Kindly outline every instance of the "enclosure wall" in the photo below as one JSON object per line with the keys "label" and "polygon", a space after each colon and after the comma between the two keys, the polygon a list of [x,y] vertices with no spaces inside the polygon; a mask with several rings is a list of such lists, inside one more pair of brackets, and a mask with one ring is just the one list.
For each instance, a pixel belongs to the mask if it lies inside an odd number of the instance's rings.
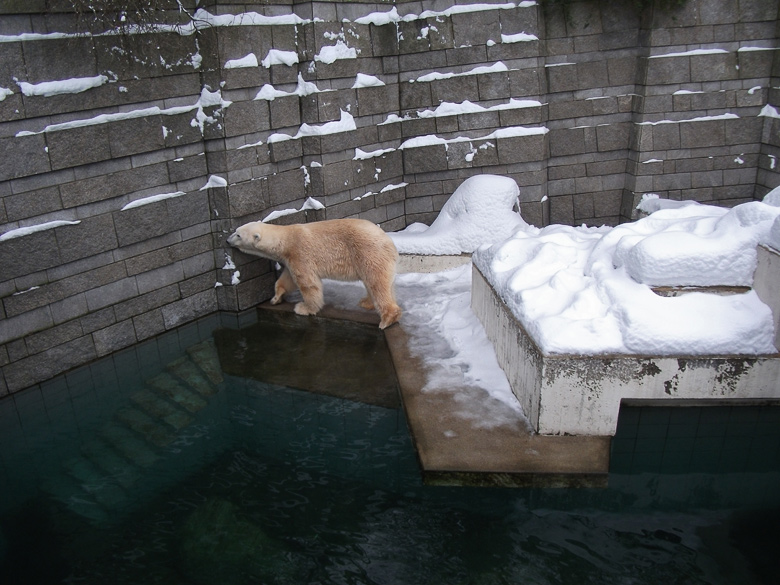
{"label": "enclosure wall", "polygon": [[687,0],[681,7],[608,1],[481,4],[455,1],[381,2],[241,2],[161,0],[154,27],[107,34],[85,15],[74,14],[66,0],[10,0],[0,6],[0,395],[21,389],[217,310],[243,310],[272,295],[273,267],[229,250],[224,238],[236,225],[282,210],[301,210],[280,222],[362,216],[392,231],[418,221],[430,223],[462,179],[479,172],[507,175],[518,181],[522,214],[531,224],[616,224],[629,218],[643,193],[731,205],[763,196],[779,183],[776,164],[780,139],[777,114],[777,0]]}

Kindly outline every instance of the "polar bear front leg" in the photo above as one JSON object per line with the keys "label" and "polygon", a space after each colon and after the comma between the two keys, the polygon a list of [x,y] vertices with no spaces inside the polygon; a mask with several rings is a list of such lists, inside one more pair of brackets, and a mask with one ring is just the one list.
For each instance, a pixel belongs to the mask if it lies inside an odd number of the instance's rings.
{"label": "polar bear front leg", "polygon": [[324,297],[321,279],[315,275],[303,273],[296,276],[297,283],[303,297],[303,301],[296,304],[294,308],[295,313],[301,315],[312,315],[317,314],[324,305]]}
{"label": "polar bear front leg", "polygon": [[274,290],[275,294],[270,303],[274,305],[281,303],[283,299],[284,294],[294,291],[298,288],[289,270],[285,266],[280,276],[275,283]]}

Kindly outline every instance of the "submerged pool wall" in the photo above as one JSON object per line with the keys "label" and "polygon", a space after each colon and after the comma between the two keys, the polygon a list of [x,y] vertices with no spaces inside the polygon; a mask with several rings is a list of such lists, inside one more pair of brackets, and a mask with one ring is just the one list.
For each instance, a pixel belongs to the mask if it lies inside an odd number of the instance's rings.
{"label": "submerged pool wall", "polygon": [[[223,240],[235,226],[277,210],[301,209],[309,196],[325,206],[282,217],[282,222],[361,216],[394,231],[416,221],[430,222],[456,187],[468,176],[485,172],[512,176],[521,187],[521,213],[533,224],[614,224],[630,219],[643,192],[731,205],[761,197],[779,182],[776,168],[780,129],[771,104],[778,104],[777,0],[687,0],[679,9],[650,5],[641,14],[628,2],[506,3],[473,11],[468,2],[206,2],[182,1],[194,19],[167,0],[159,21],[171,26],[127,36],[88,34],[89,22],[47,1],[2,2],[0,14],[0,397],[218,310],[240,311],[270,297],[274,276],[269,263],[232,253]],[[480,110],[433,111],[443,102],[480,104]],[[391,7],[404,19],[388,17]]]}

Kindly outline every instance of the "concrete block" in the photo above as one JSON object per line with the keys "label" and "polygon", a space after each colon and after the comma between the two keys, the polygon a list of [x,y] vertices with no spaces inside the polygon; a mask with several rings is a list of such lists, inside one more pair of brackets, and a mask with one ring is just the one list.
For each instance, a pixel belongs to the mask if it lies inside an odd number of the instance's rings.
{"label": "concrete block", "polygon": [[332,194],[347,191],[356,186],[353,174],[352,161],[348,160],[329,164],[322,167],[322,175],[324,194]]}
{"label": "concrete block", "polygon": [[0,139],[0,176],[6,179],[10,179],[48,172],[51,168],[47,151],[46,138],[41,134],[30,136],[4,138]]}
{"label": "concrete block", "polygon": [[736,53],[716,53],[718,54],[695,55],[690,57],[690,80],[693,82],[703,82],[731,80],[739,78],[739,72],[737,68],[737,57]]}
{"label": "concrete block", "polygon": [[25,344],[30,355],[34,355],[81,337],[83,334],[80,324],[76,321],[70,321],[39,332],[33,333],[25,337]]}
{"label": "concrete block", "polygon": [[499,164],[499,151],[497,145],[497,141],[488,140],[484,141],[474,141],[469,143],[472,148],[473,157],[472,164],[473,167],[491,167]]}
{"label": "concrete block", "polygon": [[78,226],[64,226],[59,228],[38,232],[0,242],[0,270],[3,280],[7,280],[49,268],[60,264],[60,253],[56,243],[55,231],[73,228]]}
{"label": "concrete block", "polygon": [[573,203],[573,199],[571,195],[564,195],[562,196],[551,197],[549,200],[550,216],[550,223],[553,224],[574,225],[575,220]]}
{"label": "concrete block", "polygon": [[568,63],[558,65],[550,64],[545,67],[545,71],[547,79],[547,88],[550,93],[554,93],[572,91],[579,89],[580,85],[577,65]]}
{"label": "concrete block", "polygon": [[74,367],[87,363],[97,357],[91,336],[85,336],[44,352],[9,364],[2,369],[9,392],[15,392],[51,378]]}
{"label": "concrete block", "polygon": [[481,113],[462,114],[458,115],[458,123],[459,129],[464,131],[471,130],[482,130],[485,134],[489,133],[490,129],[496,129],[499,125],[499,117],[498,112],[479,112]]}
{"label": "concrete block", "polygon": [[488,100],[505,99],[511,96],[509,76],[507,72],[497,72],[477,76],[479,95],[480,100]]}
{"label": "concrete block", "polygon": [[627,57],[606,58],[608,81],[610,86],[617,86],[632,85],[637,82],[637,76],[639,63],[637,61],[637,57],[633,56]]}
{"label": "concrete block", "polygon": [[371,24],[369,27],[371,38],[371,43],[374,56],[394,56],[398,55],[398,31],[395,22],[378,26]]}
{"label": "concrete block", "polygon": [[576,128],[572,129],[564,128],[562,129],[551,129],[548,134],[550,152],[550,156],[564,156],[576,154],[582,154],[588,152],[589,150],[586,140],[586,128]]}
{"label": "concrete block", "polygon": [[498,159],[500,164],[507,164],[543,160],[547,155],[547,143],[545,135],[536,134],[536,135],[521,136],[505,138],[498,138],[497,143]]}
{"label": "concrete block", "polygon": [[737,54],[737,61],[739,65],[739,75],[740,79],[759,79],[769,77],[772,71],[772,51],[742,51]]}
{"label": "concrete block", "polygon": [[652,146],[644,150],[675,150],[681,148],[680,133],[681,124],[673,123],[669,124],[660,124],[653,126],[646,126],[642,127],[643,131],[647,130]]}
{"label": "concrete block", "polygon": [[707,25],[730,24],[737,22],[740,18],[740,11],[736,3],[732,2],[724,2],[721,0],[701,0],[699,6],[699,14],[701,25]]}
{"label": "concrete block", "polygon": [[119,245],[126,246],[154,238],[169,232],[170,219],[165,200],[122,211],[118,211],[113,214],[114,223]]}
{"label": "concrete block", "polygon": [[443,50],[453,48],[454,44],[452,25],[451,19],[444,19],[437,17],[424,19],[425,24],[428,28],[427,37],[429,42],[430,50],[435,51]]}
{"label": "concrete block", "polygon": [[365,116],[379,114],[385,114],[398,111],[400,104],[398,86],[394,84],[377,87],[372,87],[360,88],[356,90],[358,113],[361,116]]}
{"label": "concrete block", "polygon": [[297,159],[303,156],[303,141],[298,139],[291,139],[287,140],[276,141],[268,144],[271,162],[277,163],[293,159]]}
{"label": "concrete block", "polygon": [[760,244],[757,248],[757,265],[754,275],[753,289],[762,301],[772,309],[775,334],[774,346],[780,349],[780,251]]}
{"label": "concrete block", "polygon": [[301,198],[304,193],[304,180],[302,171],[299,169],[295,169],[269,176],[267,181],[270,204],[273,207],[287,203]]}
{"label": "concrete block", "polygon": [[476,75],[467,75],[460,77],[452,77],[448,79],[437,79],[431,82],[431,96],[434,106],[444,102],[453,102],[458,103],[468,100],[472,102],[479,102],[479,88]]}
{"label": "concrete block", "polygon": [[595,88],[609,87],[610,83],[607,62],[604,60],[597,60],[577,64],[577,78],[580,90]]}
{"label": "concrete block", "polygon": [[464,70],[471,69],[475,63],[485,63],[487,60],[487,47],[484,45],[469,46],[468,44],[461,46],[456,46],[453,48],[445,50],[445,54],[447,65],[451,67],[461,66]]}
{"label": "concrete block", "polygon": [[621,401],[628,399],[661,400],[764,399],[776,397],[776,379],[780,376],[780,359],[775,356],[759,356],[751,359],[708,356],[699,357],[685,356],[661,357],[643,356],[575,357],[543,354],[475,267],[472,284],[472,308],[482,323],[495,349],[498,360],[535,431],[540,434],[561,435],[609,436],[615,434]]}
{"label": "concrete block", "polygon": [[490,39],[496,40],[500,39],[500,27],[499,14],[500,10],[490,10],[488,11],[471,12],[462,14],[453,14],[451,18],[454,40],[454,46],[465,46],[483,45]]}
{"label": "concrete block", "polygon": [[175,147],[183,145],[196,143],[202,141],[203,137],[197,125],[193,126],[194,115],[190,112],[178,114],[166,115],[163,121],[163,125],[168,131],[165,137],[165,143],[166,147]]}
{"label": "concrete block", "polygon": [[261,211],[272,205],[269,192],[269,180],[252,180],[236,184],[230,185],[228,193],[229,206],[229,217],[241,217],[253,214],[259,215]]}
{"label": "concrete block", "polygon": [[208,173],[208,167],[205,154],[191,156],[178,158],[166,163],[170,182],[173,183],[197,177],[205,177]]}
{"label": "concrete block", "polygon": [[54,324],[51,312],[48,306],[44,306],[28,312],[15,316],[0,320],[0,345],[5,344],[16,339],[21,339],[30,334],[50,327]]}
{"label": "concrete block", "polygon": [[240,135],[259,132],[270,128],[269,102],[265,100],[250,100],[246,101],[234,102],[223,111],[224,131],[226,137],[240,136]]}
{"label": "concrete block", "polygon": [[97,287],[86,292],[85,294],[89,310],[93,312],[136,296],[139,293],[135,277],[130,277]]}
{"label": "concrete block", "polygon": [[414,53],[403,55],[399,55],[398,60],[400,71],[408,73],[419,72],[423,74],[433,71],[441,70],[448,66],[447,56],[444,50],[433,51],[432,50],[421,53]]}
{"label": "concrete block", "polygon": [[761,143],[761,137],[764,125],[762,119],[758,117],[752,118],[749,117],[734,119],[724,120],[725,142],[730,145],[753,145]]}
{"label": "concrete block", "polygon": [[575,178],[565,178],[563,179],[551,180],[547,181],[547,193],[549,197],[556,197],[562,195],[572,195],[575,191]]}
{"label": "concrete block", "polygon": [[107,328],[96,331],[92,334],[96,353],[98,357],[104,356],[134,344],[137,340],[132,320],[127,320],[114,324]]}
{"label": "concrete block", "polygon": [[212,271],[204,273],[195,275],[182,281],[178,284],[182,297],[190,297],[196,294],[206,291],[214,291],[216,280],[216,274]]}
{"label": "concrete block", "polygon": [[705,121],[684,123],[680,123],[680,132],[681,148],[685,149],[718,146],[722,146],[726,144],[725,139],[725,128],[723,120],[709,120]]}
{"label": "concrete block", "polygon": [[73,229],[59,229],[55,231],[61,262],[67,263],[117,248],[117,239],[114,229],[113,220],[110,213],[82,219],[78,225],[72,226]]}
{"label": "concrete block", "polygon": [[88,311],[85,294],[81,293],[50,304],[51,315],[54,324],[59,324],[85,315]]}
{"label": "concrete block", "polygon": [[161,311],[167,331],[179,325],[193,321],[198,318],[212,313],[217,310],[216,291],[213,288],[164,306]]}
{"label": "concrete block", "polygon": [[662,57],[646,59],[646,70],[644,84],[649,85],[683,84],[691,82],[691,76],[690,57],[684,56],[680,57]]}
{"label": "concrete block", "polygon": [[521,126],[541,124],[547,121],[544,106],[535,107],[516,108],[499,111],[499,127],[516,126]]}
{"label": "concrete block", "polygon": [[629,146],[630,133],[633,125],[629,122],[622,122],[620,123],[605,125],[601,125],[596,128],[596,137],[599,152],[604,152],[616,150],[627,150]]}
{"label": "concrete block", "polygon": [[50,161],[53,170],[77,166],[110,159],[111,157],[109,129],[106,124],[92,126],[78,127],[66,130],[47,132],[46,139]]}
{"label": "concrete block", "polygon": [[268,107],[270,111],[270,128],[281,128],[299,125],[301,122],[301,114],[299,106],[299,98],[296,96],[279,97],[268,103]]}
{"label": "concrete block", "polygon": [[[118,196],[157,186],[168,185],[170,181],[168,173],[167,164],[156,164],[110,172],[101,172],[95,176],[73,181],[62,183],[60,189],[62,200],[65,207],[73,207],[105,200],[107,193]],[[97,171],[101,167],[96,167]]]}
{"label": "concrete block", "polygon": [[470,168],[472,165],[472,161],[476,153],[476,150],[470,142],[456,142],[448,145],[446,154],[449,169],[453,169]]}
{"label": "concrete block", "polygon": [[68,39],[49,39],[43,42],[28,42],[24,44],[24,57],[27,69],[25,81],[33,84],[47,81],[83,77],[90,77],[97,74],[96,64],[91,38],[70,38]]}
{"label": "concrete block", "polygon": [[575,223],[579,223],[585,219],[594,218],[594,196],[593,192],[584,193],[580,192],[576,192],[572,197]]}
{"label": "concrete block", "polygon": [[150,292],[133,297],[119,303],[113,306],[114,314],[117,321],[123,321],[130,318],[150,312],[172,302],[179,300],[181,297],[178,284],[171,284],[166,286],[151,287]]}
{"label": "concrete block", "polygon": [[593,198],[593,211],[594,217],[601,218],[610,216],[619,217],[621,213],[621,209],[622,189],[616,189],[614,190],[604,191],[600,193],[594,193]]}
{"label": "concrete block", "polygon": [[433,99],[431,96],[431,83],[411,83],[407,81],[398,84],[399,95],[399,101],[401,106],[401,110],[412,110],[428,108],[433,104]]}
{"label": "concrete block", "polygon": [[165,146],[165,142],[161,116],[146,116],[144,117],[112,122],[109,126],[109,143],[111,150],[111,156],[115,158],[157,150]]}
{"label": "concrete block", "polygon": [[29,217],[34,217],[63,209],[58,186],[53,186],[14,195],[8,195],[2,198],[5,208],[5,221],[15,221]]}
{"label": "concrete block", "polygon": [[135,278],[138,294],[142,295],[146,293],[165,286],[179,282],[184,279],[183,265],[179,262],[175,262],[143,273],[138,274]]}
{"label": "concrete block", "polygon": [[439,170],[445,170],[448,168],[447,161],[447,157],[445,145],[440,144],[413,148],[404,148],[403,154],[404,173],[414,173],[431,172]]}
{"label": "concrete block", "polygon": [[397,24],[399,32],[399,53],[404,54],[424,52],[428,51],[430,47],[428,36],[430,28],[426,21],[418,19],[410,21],[402,21]]}
{"label": "concrete block", "polygon": [[159,308],[154,310],[132,318],[132,323],[136,338],[138,342],[154,337],[166,331],[163,315]]}

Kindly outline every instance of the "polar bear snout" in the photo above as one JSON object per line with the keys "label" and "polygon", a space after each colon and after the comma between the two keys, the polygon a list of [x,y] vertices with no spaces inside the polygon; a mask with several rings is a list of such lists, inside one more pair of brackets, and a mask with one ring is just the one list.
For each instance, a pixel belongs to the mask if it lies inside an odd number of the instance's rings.
{"label": "polar bear snout", "polygon": [[228,235],[227,241],[229,245],[236,247],[240,244],[241,240],[241,239],[240,235],[236,232],[232,233],[229,237]]}

